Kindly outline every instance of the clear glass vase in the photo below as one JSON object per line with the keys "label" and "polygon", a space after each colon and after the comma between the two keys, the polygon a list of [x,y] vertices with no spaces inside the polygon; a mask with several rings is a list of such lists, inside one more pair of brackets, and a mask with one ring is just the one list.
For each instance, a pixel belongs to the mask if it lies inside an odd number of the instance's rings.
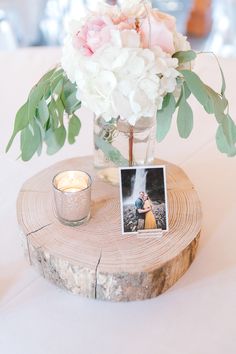
{"label": "clear glass vase", "polygon": [[117,167],[145,165],[151,165],[154,159],[155,143],[155,118],[142,118],[137,122],[135,126],[131,126],[127,121],[121,119],[113,120],[107,122],[100,116],[94,118],[94,161],[95,167],[101,171],[99,174],[101,178],[109,180],[114,179],[115,180],[114,184],[117,184]]}

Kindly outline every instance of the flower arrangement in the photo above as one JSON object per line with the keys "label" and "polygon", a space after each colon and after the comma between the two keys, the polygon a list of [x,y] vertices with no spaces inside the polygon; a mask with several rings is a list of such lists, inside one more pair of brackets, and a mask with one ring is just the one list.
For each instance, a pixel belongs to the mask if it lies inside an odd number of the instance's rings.
{"label": "flower arrangement", "polygon": [[[13,134],[7,147],[8,151],[16,135],[21,133],[21,158],[25,161],[29,160],[36,152],[41,153],[43,141],[47,144],[47,154],[54,154],[63,146],[67,138],[69,143],[73,144],[80,131],[81,124],[77,112],[81,104],[91,110],[98,116],[102,116],[106,122],[121,120],[126,121],[132,129],[141,119],[151,119],[156,115],[156,136],[158,143],[164,139],[169,130],[174,112],[178,109],[177,122],[179,134],[182,138],[188,138],[193,128],[193,113],[188,101],[192,93],[208,114],[214,114],[218,125],[216,136],[216,142],[219,150],[229,156],[236,156],[236,126],[229,114],[229,106],[225,94],[226,86],[223,73],[219,65],[222,78],[222,87],[219,93],[208,86],[192,71],[192,64],[197,56],[184,36],[177,32],[174,18],[153,8],[149,0],[121,0],[119,6],[111,6],[100,0],[96,12],[89,12],[84,19],[71,21],[63,50],[61,64],[46,74],[31,91],[26,103],[17,112]],[[99,146],[109,158],[116,162],[121,160],[118,152],[107,141]]]}

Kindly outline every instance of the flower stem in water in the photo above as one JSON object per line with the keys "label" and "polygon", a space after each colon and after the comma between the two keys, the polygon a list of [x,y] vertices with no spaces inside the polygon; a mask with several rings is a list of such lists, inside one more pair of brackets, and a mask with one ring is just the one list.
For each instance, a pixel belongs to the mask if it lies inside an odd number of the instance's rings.
{"label": "flower stem in water", "polygon": [[133,154],[134,138],[134,133],[132,125],[130,128],[129,137],[129,165],[130,167],[133,166]]}

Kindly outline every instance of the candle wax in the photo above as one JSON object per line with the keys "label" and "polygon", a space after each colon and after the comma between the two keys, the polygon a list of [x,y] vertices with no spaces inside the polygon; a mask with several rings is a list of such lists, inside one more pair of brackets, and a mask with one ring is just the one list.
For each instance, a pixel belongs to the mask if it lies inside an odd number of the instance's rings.
{"label": "candle wax", "polygon": [[76,192],[81,191],[87,188],[88,186],[88,184],[86,180],[82,178],[69,178],[65,177],[58,181],[58,189],[65,192]]}

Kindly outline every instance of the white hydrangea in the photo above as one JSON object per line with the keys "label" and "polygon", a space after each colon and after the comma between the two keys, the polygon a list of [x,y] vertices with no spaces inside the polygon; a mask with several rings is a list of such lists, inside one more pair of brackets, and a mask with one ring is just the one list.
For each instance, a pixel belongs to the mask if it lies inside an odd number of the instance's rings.
{"label": "white hydrangea", "polygon": [[186,51],[191,49],[190,43],[188,42],[187,37],[182,35],[181,33],[175,32],[173,33],[174,37],[174,42],[175,50],[176,52],[181,51]]}
{"label": "white hydrangea", "polygon": [[[119,31],[113,35],[116,39],[116,43],[104,47],[89,58],[81,56],[78,53],[73,47],[70,40],[66,42],[63,56],[62,65],[71,80],[76,82],[78,89],[78,97],[83,103],[83,105],[94,111],[98,115],[102,115],[108,122],[112,117],[116,118],[120,116],[128,121],[133,125],[142,117],[153,117],[157,109],[161,109],[163,100],[166,93],[174,91],[176,86],[176,78],[179,74],[175,69],[179,62],[166,54],[158,47],[155,52],[148,49],[139,48],[139,43],[138,38],[134,38],[132,43],[136,43],[136,47],[132,48],[123,46],[129,42],[129,36],[125,35],[119,37]],[[128,33],[131,36],[137,36],[136,31]]]}

